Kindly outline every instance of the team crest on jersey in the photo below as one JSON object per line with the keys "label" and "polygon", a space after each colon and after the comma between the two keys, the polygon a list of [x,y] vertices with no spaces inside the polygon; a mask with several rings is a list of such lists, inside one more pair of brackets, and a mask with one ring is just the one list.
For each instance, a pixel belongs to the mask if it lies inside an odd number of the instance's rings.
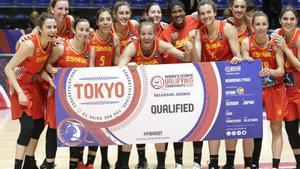
{"label": "team crest on jersey", "polygon": [[269,44],[269,52],[272,52],[273,48],[271,44]]}
{"label": "team crest on jersey", "polygon": [[291,48],[295,48],[294,40],[293,42],[292,40]]}
{"label": "team crest on jersey", "polygon": [[219,32],[218,37],[219,40],[222,40],[222,34],[223,33]]}
{"label": "team crest on jersey", "polygon": [[155,52],[155,56],[153,57],[158,58],[159,57],[159,53],[157,52]]}
{"label": "team crest on jersey", "polygon": [[89,56],[87,51],[85,54],[85,58],[88,58]]}

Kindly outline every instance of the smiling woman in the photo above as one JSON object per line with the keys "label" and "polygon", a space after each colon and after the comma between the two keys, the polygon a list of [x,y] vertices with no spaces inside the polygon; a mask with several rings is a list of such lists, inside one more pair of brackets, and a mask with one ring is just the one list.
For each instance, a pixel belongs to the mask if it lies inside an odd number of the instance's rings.
{"label": "smiling woman", "polygon": [[52,41],[57,32],[56,23],[54,16],[46,13],[42,13],[37,20],[37,24],[38,34],[32,34],[27,41],[22,43],[16,53],[5,68],[5,72],[10,83],[11,91],[11,97],[10,95],[12,114],[13,119],[19,119],[21,126],[21,130],[17,142],[15,160],[15,169],[21,169],[25,152],[26,156],[25,163],[23,168],[37,168],[34,157],[35,148],[37,144],[40,135],[44,127],[43,121],[44,113],[42,108],[43,102],[40,85],[37,80],[44,66],[52,48]]}
{"label": "smiling woman", "polygon": [[[74,26],[75,34],[73,38],[65,41],[63,44],[59,44],[53,47],[53,49],[47,65],[47,71],[54,75],[57,71],[57,68],[52,66],[64,68],[81,67],[86,67],[89,65],[88,50],[89,49],[88,45],[90,26],[88,20],[84,19],[79,19],[75,21]],[[53,88],[48,87],[45,93],[46,98],[47,102],[47,107],[46,109],[47,113],[46,122],[50,125],[47,132],[46,153],[46,159],[43,165],[46,166],[50,163],[54,164],[54,160],[56,153],[57,144],[56,143],[56,121],[55,100],[55,96],[53,95]],[[70,150],[70,168],[76,168],[78,164],[78,160],[80,157],[80,151],[84,149],[81,147],[71,147]],[[47,93],[52,93],[52,94]]]}

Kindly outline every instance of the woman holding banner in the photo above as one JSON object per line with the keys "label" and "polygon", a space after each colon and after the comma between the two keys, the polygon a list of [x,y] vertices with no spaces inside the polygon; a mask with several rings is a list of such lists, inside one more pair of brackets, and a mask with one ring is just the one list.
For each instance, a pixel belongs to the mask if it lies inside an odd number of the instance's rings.
{"label": "woman holding banner", "polygon": [[[177,0],[172,0],[168,5],[167,9],[171,19],[172,19],[172,22],[160,33],[159,38],[166,42],[170,43],[178,49],[184,52],[183,47],[186,42],[190,40],[190,35],[193,30],[199,27],[199,26],[203,24],[189,15],[186,15],[185,6],[181,1]],[[194,155],[193,164],[193,169],[199,169],[201,164],[203,141],[193,141],[193,157]],[[183,169],[183,148],[184,142],[177,142],[173,143],[175,160],[175,169]],[[164,63],[180,63],[181,61],[175,57],[169,55],[165,55]]]}
{"label": "woman holding banner", "polygon": [[267,119],[270,120],[270,124],[272,135],[272,145],[273,163],[272,168],[278,169],[279,166],[283,143],[282,132],[282,122],[285,116],[288,111],[288,102],[286,94],[286,90],[284,84],[284,80],[282,76],[284,75],[284,63],[283,54],[279,46],[275,44],[275,40],[270,38],[267,33],[269,25],[267,15],[262,12],[254,12],[252,24],[254,29],[254,35],[250,36],[249,38],[245,38],[242,42],[242,52],[243,58],[251,62],[254,59],[261,59],[263,67],[259,74],[263,79],[263,101],[266,111],[267,115]]}
{"label": "woman holding banner", "polygon": [[[240,47],[238,41],[238,33],[235,27],[230,24],[223,21],[216,20],[215,18],[217,10],[216,11],[216,6],[213,1],[209,0],[203,0],[198,3],[197,9],[200,21],[204,24],[201,28],[196,31],[195,36],[192,37],[194,46],[193,49],[193,61],[211,62],[216,61],[229,61],[233,64],[239,63],[242,59],[240,53]],[[211,140],[207,142],[209,143],[210,161],[209,168],[219,168],[218,163],[218,155],[220,143],[220,140]]]}
{"label": "woman holding banner", "polygon": [[[124,50],[123,54],[121,55],[119,65],[124,66],[128,64],[131,60],[136,63],[130,63],[129,65],[133,66],[137,64],[145,65],[154,64],[162,64],[164,59],[162,54],[165,52],[183,61],[187,62],[191,60],[190,55],[192,44],[188,41],[184,46],[185,52],[180,51],[170,44],[156,38],[156,32],[155,28],[154,23],[151,19],[142,19],[140,23],[140,27],[139,34],[140,38],[134,41],[127,46]],[[165,143],[156,144],[157,156],[158,162],[157,169],[165,169]],[[122,169],[129,169],[128,163],[131,149],[132,145],[123,145],[122,162]]]}
{"label": "woman holding banner", "polygon": [[[238,32],[238,38],[240,43],[244,38],[248,37],[253,34],[253,29],[251,23],[252,19],[247,16],[247,1],[245,0],[230,0],[230,8],[232,12],[232,17],[227,18],[225,21],[226,21],[236,27],[236,28]],[[247,139],[243,139],[243,143],[244,161],[245,168],[250,168],[251,166],[251,162],[252,152],[255,157],[255,158],[253,162],[257,164],[259,158],[259,154],[257,155],[256,150],[254,154],[253,151],[253,139],[245,138]],[[234,167],[234,161],[235,157],[237,140],[225,140],[226,152],[226,163],[224,167],[222,168],[227,169],[233,169]],[[258,138],[254,140],[257,140],[261,145],[262,138]]]}
{"label": "woman holding banner", "polygon": [[[52,66],[64,68],[83,67],[88,67],[89,63],[89,59],[87,55],[89,48],[88,44],[90,31],[90,26],[88,20],[84,19],[79,19],[75,21],[74,26],[75,33],[74,38],[65,41],[63,44],[59,44],[54,47],[51,56],[48,61],[47,69],[49,73],[54,74],[57,72],[57,69]],[[54,161],[56,150],[56,122],[55,107],[55,103],[54,92],[49,91],[51,95],[48,92],[47,107],[47,116],[46,120],[52,130],[55,130],[54,135],[47,139],[49,142],[49,146],[45,153],[52,153],[52,158],[50,159],[47,158],[45,163],[41,166],[47,166],[48,161]],[[70,162],[69,169],[76,169],[80,158],[83,147],[70,147]],[[49,90],[54,90],[50,88]]]}
{"label": "woman holding banner", "polygon": [[44,119],[43,104],[40,86],[37,79],[39,78],[42,69],[49,55],[52,48],[52,42],[57,32],[56,23],[54,16],[46,13],[42,13],[37,20],[37,24],[38,34],[30,35],[28,40],[22,43],[13,58],[9,62],[5,68],[5,72],[10,83],[11,93],[10,100],[11,98],[11,103],[12,119],[19,119],[21,127],[21,130],[17,141],[15,161],[14,169],[21,169],[25,152],[26,154],[25,161],[23,169],[36,169],[38,168],[35,163],[34,154],[39,137],[44,127]]}
{"label": "woman holding banner", "polygon": [[[119,39],[117,35],[111,32],[111,27],[113,23],[111,12],[108,8],[102,8],[97,11],[96,18],[96,24],[98,25],[98,29],[94,32],[90,42],[90,44],[93,49],[90,54],[90,67],[94,67],[113,66],[118,64],[119,60],[120,52],[119,43]],[[109,169],[110,165],[107,157],[108,153],[108,146],[101,146],[100,148],[102,161],[101,162],[101,169]],[[97,147],[89,147],[89,156],[96,155]],[[86,168],[92,168],[93,164],[91,160],[88,160]]]}

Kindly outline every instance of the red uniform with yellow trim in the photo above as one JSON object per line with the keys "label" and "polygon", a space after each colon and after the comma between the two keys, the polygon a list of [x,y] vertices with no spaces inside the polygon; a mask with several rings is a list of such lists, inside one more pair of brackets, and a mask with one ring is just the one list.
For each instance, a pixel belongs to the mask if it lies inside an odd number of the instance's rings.
{"label": "red uniform with yellow trim", "polygon": [[142,51],[141,47],[140,40],[136,39],[133,43],[136,49],[136,54],[134,58],[132,58],[132,61],[137,63],[139,65],[148,65],[163,64],[163,56],[159,51],[159,40],[157,37],[154,42],[154,48],[152,54],[149,56],[145,56]]}
{"label": "red uniform with yellow trim", "polygon": [[247,28],[247,25],[245,25],[242,31],[242,33],[241,31],[238,35],[239,42],[241,45],[242,40],[246,38],[247,37],[251,36],[254,32],[253,33],[253,28],[251,22],[249,24],[249,28]]}
{"label": "red uniform with yellow trim", "polygon": [[[84,50],[77,52],[71,45],[68,39],[64,44],[64,51],[57,61],[56,64],[57,67],[66,68],[86,67],[88,67],[89,63],[89,59],[87,56],[88,49],[88,45],[85,46]],[[50,88],[47,95],[48,99],[47,100],[46,120],[46,123],[48,123],[50,128],[56,128],[56,122],[55,103],[55,99],[54,90]]]}
{"label": "red uniform with yellow trim", "polygon": [[128,40],[130,40],[130,38],[134,37],[138,38],[139,36],[138,32],[135,27],[134,27],[130,21],[128,21],[128,27],[127,31],[126,36],[122,37],[120,37],[118,33],[116,31],[113,25],[112,28],[113,34],[114,32],[117,36],[118,35],[120,42],[120,53],[121,55],[124,49],[127,45],[128,44]]}
{"label": "red uniform with yellow trim", "polygon": [[156,32],[156,37],[160,37],[160,36],[164,29],[160,23],[157,25]]}
{"label": "red uniform with yellow trim", "polygon": [[[181,29],[176,29],[173,22],[164,29],[160,35],[160,37],[159,38],[164,41],[171,43],[176,48],[182,51],[184,51],[183,47],[186,42],[189,41],[190,37],[190,32],[195,29],[196,29],[202,25],[202,22],[197,21],[192,18],[192,16],[188,15],[185,18],[185,26]],[[168,56],[166,53],[165,56],[165,63],[180,63],[180,60],[174,57]]]}
{"label": "red uniform with yellow trim", "polygon": [[213,39],[210,39],[207,33],[205,25],[200,28],[200,38],[202,46],[201,62],[223,61],[230,61],[233,57],[231,49],[228,40],[225,36],[224,31],[224,29],[226,22],[222,21],[217,21],[218,26],[217,27],[217,31]]}
{"label": "red uniform with yellow trim", "polygon": [[61,33],[56,36],[66,39],[70,39],[74,37],[74,33],[72,28],[71,17],[68,15],[65,19],[63,30],[64,31],[59,32]]}
{"label": "red uniform with yellow trim", "polygon": [[37,80],[39,74],[45,63],[49,55],[52,48],[52,43],[49,44],[46,50],[42,49],[38,35],[32,34],[28,39],[34,43],[35,49],[33,55],[27,58],[19,65],[15,68],[14,72],[18,82],[24,93],[27,97],[29,101],[29,106],[23,106],[19,104],[18,95],[16,91],[12,91],[10,94],[11,108],[12,115],[12,119],[18,119],[22,117],[24,111],[28,116],[32,116],[33,119],[39,119],[44,117],[43,106],[43,102],[40,85]]}
{"label": "red uniform with yellow trim", "polygon": [[[263,87],[263,103],[265,107],[267,115],[267,119],[273,121],[282,121],[286,114],[287,114],[288,108],[288,102],[286,94],[286,90],[283,81],[283,77],[277,77],[272,79],[272,77],[267,77],[263,79],[263,84],[267,84]],[[277,64],[275,56],[275,42],[272,38],[264,47],[259,47],[255,42],[253,36],[249,36],[249,52],[250,56],[254,59],[261,59],[262,61],[262,67],[264,68],[277,69]]]}
{"label": "red uniform with yellow trim", "polygon": [[[297,119],[299,119],[300,121],[300,93],[299,89],[300,85],[300,73],[291,63],[289,59],[285,55],[285,78],[286,92],[288,99],[288,113],[285,118],[284,120],[289,121],[293,121]],[[300,30],[296,29],[292,38],[289,42],[286,42],[289,49],[291,49],[294,55],[294,56],[298,57],[298,50],[296,45],[300,34]],[[284,31],[283,29],[279,29],[278,34],[282,36],[284,36]]]}
{"label": "red uniform with yellow trim", "polygon": [[109,39],[104,42],[102,42],[99,38],[97,33],[95,32],[94,31],[93,36],[91,39],[90,46],[94,48],[95,50],[95,67],[109,66],[113,66],[113,63],[115,55],[114,39],[114,35],[115,34],[111,33]]}

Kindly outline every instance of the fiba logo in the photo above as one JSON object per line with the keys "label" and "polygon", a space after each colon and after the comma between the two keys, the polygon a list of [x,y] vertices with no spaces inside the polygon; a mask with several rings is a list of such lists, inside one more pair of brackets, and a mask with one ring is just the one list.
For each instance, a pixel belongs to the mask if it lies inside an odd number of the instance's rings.
{"label": "fiba logo", "polygon": [[76,146],[83,142],[85,139],[87,135],[87,133],[85,129],[85,126],[79,121],[75,119],[67,119],[64,121],[62,121],[58,127],[58,136],[62,143],[63,143],[69,146]]}
{"label": "fiba logo", "polygon": [[151,80],[151,86],[155,89],[162,89],[164,86],[164,79],[160,76],[154,76]]}

